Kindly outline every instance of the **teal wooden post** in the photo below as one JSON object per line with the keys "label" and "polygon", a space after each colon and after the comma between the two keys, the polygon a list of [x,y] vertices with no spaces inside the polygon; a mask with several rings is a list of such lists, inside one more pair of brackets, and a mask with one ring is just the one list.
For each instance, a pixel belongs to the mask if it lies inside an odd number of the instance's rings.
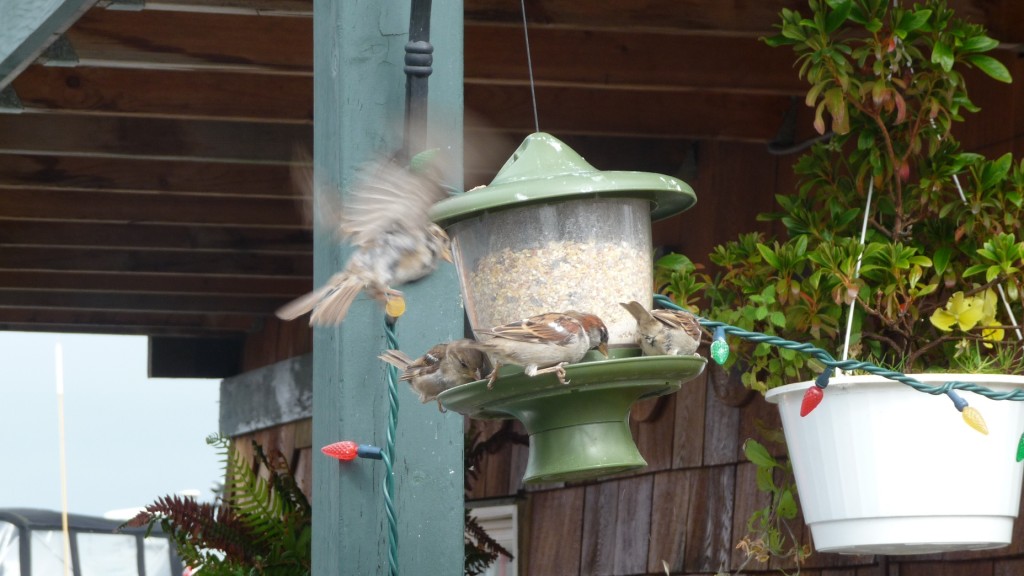
{"label": "teal wooden post", "polygon": [[[409,1],[314,0],[314,163],[317,179],[343,187],[352,180],[354,167],[374,154],[394,152],[400,146],[404,103],[404,51],[409,24]],[[399,390],[400,408],[394,463],[399,529],[399,566],[403,574],[462,574],[463,559],[463,437],[461,416],[454,413],[439,414],[436,404],[421,405],[403,382]],[[382,307],[360,297],[340,328],[314,330],[314,364],[313,439],[315,448],[343,439],[384,446],[388,407],[384,366],[376,357],[385,349]],[[386,574],[388,533],[382,498],[383,463],[365,459],[343,464],[315,452],[313,466],[313,573],[318,576]],[[432,24],[435,65],[430,81],[430,135],[444,135],[443,144],[462,157],[462,2],[434,1]],[[463,317],[454,268],[445,262],[439,271],[426,280],[403,288],[409,309],[396,325],[400,347],[414,358],[438,342],[462,336]],[[315,224],[315,279],[318,284],[344,265],[348,253],[321,223]]]}

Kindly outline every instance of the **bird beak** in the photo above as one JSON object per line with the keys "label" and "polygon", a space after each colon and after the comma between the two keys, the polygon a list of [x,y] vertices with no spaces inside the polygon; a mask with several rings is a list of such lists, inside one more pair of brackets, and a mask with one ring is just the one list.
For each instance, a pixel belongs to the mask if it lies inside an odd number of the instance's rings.
{"label": "bird beak", "polygon": [[440,255],[442,259],[450,263],[453,263],[453,256],[450,247],[445,246],[442,250]]}
{"label": "bird beak", "polygon": [[607,359],[608,356],[608,348],[607,343],[601,343],[597,348],[597,350],[603,354]]}

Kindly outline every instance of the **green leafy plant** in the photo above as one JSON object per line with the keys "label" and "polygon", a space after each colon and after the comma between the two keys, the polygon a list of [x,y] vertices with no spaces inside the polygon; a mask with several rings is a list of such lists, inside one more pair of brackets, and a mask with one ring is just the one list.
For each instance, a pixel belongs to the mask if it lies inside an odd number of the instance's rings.
{"label": "green leafy plant", "polygon": [[[218,435],[210,435],[206,442],[221,452],[225,466],[226,483],[218,503],[202,503],[194,499],[171,495],[161,497],[124,525],[137,527],[158,525],[174,539],[179,556],[187,566],[202,568],[202,574],[229,576],[300,576],[310,574],[312,557],[311,542],[312,510],[309,502],[295,480],[287,460],[280,454],[267,455],[258,443],[252,443],[256,463],[268,472],[268,478],[260,477],[243,454],[231,448],[231,439]],[[512,559],[511,553],[492,538],[467,509],[465,513],[465,549],[464,572],[467,576],[482,574],[502,554]],[[476,475],[475,467],[485,454],[492,453],[511,443],[526,444],[526,437],[515,432],[510,422],[485,440],[473,426],[467,431],[465,464],[467,489]]]}
{"label": "green leafy plant", "polygon": [[792,469],[788,460],[781,462],[769,453],[764,445],[752,439],[747,439],[743,446],[744,453],[747,459],[756,466],[756,478],[758,489],[768,496],[768,502],[764,507],[754,511],[748,521],[747,527],[748,533],[736,546],[747,555],[747,563],[752,559],[764,564],[773,557],[792,560],[799,574],[800,565],[812,554],[808,545],[800,545],[790,526],[790,522],[797,518],[798,512],[795,496],[796,489],[792,474]]}
{"label": "green leafy plant", "polygon": [[269,478],[265,479],[257,475],[249,461],[239,452],[230,448],[230,439],[217,435],[207,437],[207,443],[217,448],[224,456],[227,480],[222,498],[217,504],[201,503],[194,499],[169,496],[159,498],[129,522],[128,526],[160,525],[175,541],[179,555],[188,566],[202,569],[203,574],[242,576],[264,575],[271,576],[297,576],[311,574],[311,509],[308,501],[298,486],[283,455],[277,454],[268,457],[257,443],[253,443],[256,462],[269,471]]}
{"label": "green leafy plant", "polygon": [[[758,219],[782,224],[787,234],[779,239],[751,231],[714,248],[708,259],[713,266],[705,271],[670,254],[662,259],[680,275],[658,285],[679,304],[704,316],[748,330],[809,343],[840,356],[850,322],[849,357],[906,372],[932,371],[938,366],[952,371],[1022,373],[1024,357],[1018,341],[1007,338],[1021,314],[1021,285],[1024,280],[1024,243],[1016,237],[1024,217],[1024,164],[1007,154],[993,160],[962,150],[951,129],[977,109],[968,95],[963,69],[976,68],[997,82],[1010,82],[1008,70],[988,53],[999,44],[981,27],[958,18],[943,0],[901,3],[884,0],[809,0],[805,11],[782,9],[776,35],[763,39],[769,46],[792,49],[798,75],[809,83],[804,103],[813,109],[813,127],[822,136],[794,164],[798,187],[776,197],[778,209]],[[743,450],[758,467],[758,487],[769,496],[769,505],[753,514],[740,546],[754,561],[783,556],[799,563],[804,552],[786,526],[795,514],[795,488],[785,462],[776,461],[760,444],[749,440]],[[817,361],[794,351],[733,338],[727,369],[740,368],[744,385],[759,391],[816,377],[824,369]]]}
{"label": "green leafy plant", "polygon": [[[942,365],[954,371],[992,363],[1009,373],[1021,371],[1021,355],[1009,352],[1015,343],[1005,337],[1014,322],[1004,311],[1009,306],[1019,318],[1024,244],[1015,234],[1024,218],[1024,164],[1006,155],[993,160],[962,151],[950,129],[977,108],[969,99],[962,69],[974,67],[999,82],[1010,82],[1008,70],[988,53],[999,44],[983,28],[956,17],[943,0],[932,0],[900,6],[884,0],[809,0],[809,15],[783,8],[777,35],[764,39],[768,45],[793,49],[799,76],[810,84],[804,102],[814,109],[814,129],[832,137],[816,142],[793,166],[800,182],[795,191],[777,196],[778,211],[760,216],[762,220],[782,222],[788,234],[779,240],[750,232],[715,248],[709,258],[715,268],[706,272],[690,266],[691,279],[674,279],[666,289],[676,301],[708,317],[747,329],[810,343],[838,354],[842,350],[847,318],[853,312],[849,357],[911,372]],[[798,354],[760,344],[730,340],[747,386],[763,391],[782,384],[814,378],[822,367]],[[1005,305],[994,300],[1000,289],[1005,293]],[[865,242],[859,242],[867,207]]]}

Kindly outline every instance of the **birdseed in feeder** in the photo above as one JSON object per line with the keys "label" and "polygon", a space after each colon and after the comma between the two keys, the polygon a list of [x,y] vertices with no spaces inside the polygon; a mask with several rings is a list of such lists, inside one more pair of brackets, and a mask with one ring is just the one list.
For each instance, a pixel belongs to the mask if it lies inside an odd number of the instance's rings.
{"label": "birdseed in feeder", "polygon": [[599,243],[556,240],[540,246],[514,250],[507,248],[485,255],[478,260],[476,268],[467,273],[473,293],[490,295],[487,301],[478,302],[475,310],[476,326],[489,328],[545,312],[575,310],[593,313],[602,318],[609,330],[609,344],[622,346],[635,344],[636,321],[620,306],[619,302],[633,300],[649,303],[652,291],[652,266],[649,254],[624,241]]}

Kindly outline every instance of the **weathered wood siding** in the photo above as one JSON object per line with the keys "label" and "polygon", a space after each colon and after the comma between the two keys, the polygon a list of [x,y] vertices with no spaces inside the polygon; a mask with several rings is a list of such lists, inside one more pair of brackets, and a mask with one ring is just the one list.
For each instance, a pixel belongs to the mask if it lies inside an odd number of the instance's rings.
{"label": "weathered wood siding", "polygon": [[[264,453],[269,456],[275,453],[280,453],[287,459],[298,484],[308,499],[312,497],[312,487],[311,466],[313,453],[312,446],[312,419],[306,419],[233,437],[234,448],[249,461],[254,461],[253,441],[262,446]],[[267,478],[267,471],[258,468],[257,472]]]}

